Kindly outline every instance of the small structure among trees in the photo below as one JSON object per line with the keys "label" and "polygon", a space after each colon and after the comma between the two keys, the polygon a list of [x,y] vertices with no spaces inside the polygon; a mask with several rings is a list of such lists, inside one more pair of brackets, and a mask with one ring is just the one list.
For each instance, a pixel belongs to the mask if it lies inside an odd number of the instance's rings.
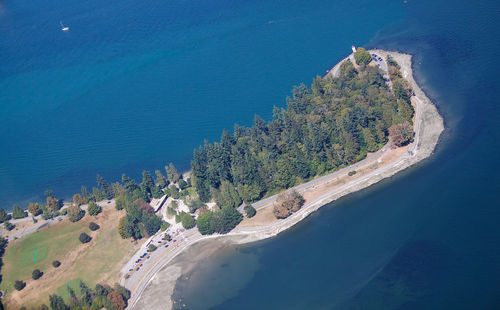
{"label": "small structure among trees", "polygon": [[274,205],[274,210],[273,212],[277,219],[282,219],[286,218],[293,213],[297,211],[301,208],[305,201],[303,197],[295,190],[290,190],[279,194]]}

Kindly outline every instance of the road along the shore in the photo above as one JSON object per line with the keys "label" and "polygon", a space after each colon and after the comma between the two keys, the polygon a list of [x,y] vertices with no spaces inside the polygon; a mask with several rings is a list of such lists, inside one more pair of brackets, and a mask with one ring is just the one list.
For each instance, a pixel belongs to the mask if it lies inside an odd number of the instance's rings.
{"label": "road along the shore", "polygon": [[[416,111],[414,123],[415,138],[408,151],[389,164],[335,188],[328,192],[308,202],[298,211],[287,218],[268,225],[253,227],[238,227],[226,235],[203,236],[193,229],[183,233],[184,241],[178,244],[175,250],[157,254],[149,267],[139,274],[131,281],[121,281],[133,292],[129,302],[129,308],[133,309],[142,294],[158,271],[167,265],[176,256],[190,246],[203,240],[231,238],[235,243],[242,244],[272,237],[294,225],[322,206],[350,193],[358,191],[389,177],[417,163],[430,156],[436,147],[440,134],[444,130],[443,121],[436,108],[414,80],[412,74],[411,62],[412,56],[405,54],[380,50],[370,50],[386,59],[389,54],[400,64],[402,73],[411,85],[415,93],[414,100]],[[383,153],[385,149],[381,150],[363,161],[328,175],[297,186],[296,189],[303,192],[310,188],[329,181],[341,174],[365,164]],[[260,209],[272,205],[273,195],[253,205]],[[172,304],[170,299],[170,304],[163,304],[162,309],[171,308]],[[174,282],[180,274],[172,275]]]}

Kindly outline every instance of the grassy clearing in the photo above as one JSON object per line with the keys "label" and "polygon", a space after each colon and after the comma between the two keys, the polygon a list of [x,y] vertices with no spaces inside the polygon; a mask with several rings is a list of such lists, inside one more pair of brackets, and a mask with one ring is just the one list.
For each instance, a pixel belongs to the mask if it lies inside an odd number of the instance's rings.
{"label": "grassy clearing", "polygon": [[[3,278],[0,288],[8,291],[5,302],[9,308],[15,309],[21,306],[35,306],[43,303],[48,304],[48,295],[56,293],[66,299],[69,297],[67,287],[68,283],[79,295],[79,283],[81,279],[90,287],[94,287],[98,283],[106,283],[111,285],[119,281],[120,269],[135,251],[139,248],[139,244],[133,244],[129,241],[121,239],[117,231],[118,219],[125,214],[125,210],[117,211],[110,206],[95,218],[88,215],[75,224],[65,220],[19,240],[13,242],[8,246],[4,257]],[[27,287],[21,291],[13,291],[13,282],[19,279],[26,281]],[[87,232],[93,239],[87,244],[81,244],[78,239],[81,232]],[[31,273],[36,267],[44,273],[43,277],[36,281],[31,279]],[[96,222],[101,228],[93,233],[87,226],[91,221]],[[59,268],[55,268],[51,265],[53,260],[58,260],[62,263]],[[37,248],[37,259],[35,265],[33,261],[33,253]]]}
{"label": "grassy clearing", "polygon": [[[79,245],[78,237],[80,233],[84,231],[86,227],[81,223],[70,223],[68,220],[63,222],[51,225],[51,226],[17,241],[11,242],[8,247],[4,257],[4,261],[5,265],[2,269],[3,280],[0,286],[2,290],[12,291],[14,282],[20,279],[25,280],[31,278],[31,274],[34,269],[39,269],[46,274],[55,268],[51,265],[53,260],[57,260],[64,261],[64,255]],[[36,264],[34,260],[35,249],[36,251]]]}

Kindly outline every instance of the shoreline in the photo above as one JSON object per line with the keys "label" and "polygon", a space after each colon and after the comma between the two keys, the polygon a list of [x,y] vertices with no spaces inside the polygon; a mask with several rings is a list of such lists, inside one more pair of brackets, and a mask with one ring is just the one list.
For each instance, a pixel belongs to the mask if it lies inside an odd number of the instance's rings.
{"label": "shoreline", "polygon": [[[346,195],[368,187],[401,171],[429,157],[433,152],[438,142],[440,135],[444,129],[443,120],[438,111],[427,96],[420,88],[413,77],[412,56],[395,52],[374,49],[369,51],[381,55],[385,59],[389,54],[397,61],[400,66],[404,78],[408,80],[415,94],[412,98],[416,106],[415,112],[414,129],[415,135],[414,142],[409,146],[408,150],[391,163],[323,194],[306,203],[301,209],[285,219],[266,225],[254,227],[237,227],[226,235],[201,236],[197,231],[190,234],[184,244],[174,250],[172,254],[159,260],[146,274],[137,285],[140,286],[132,294],[129,304],[129,309],[140,309],[144,308],[141,297],[150,284],[158,280],[159,273],[170,268],[171,273],[167,277],[162,284],[162,296],[155,296],[157,302],[161,300],[161,309],[171,309],[173,305],[172,297],[178,278],[183,274],[181,264],[193,264],[197,262],[177,262],[176,258],[182,253],[195,244],[202,246],[200,241],[211,240],[217,240],[222,246],[228,242],[235,244],[244,244],[273,237],[293,226],[321,207]],[[298,186],[306,186],[305,191],[310,183],[318,181],[318,178]],[[336,69],[345,58],[329,71],[334,73]],[[157,309],[148,304],[148,309]],[[352,169],[352,165],[343,169]]]}

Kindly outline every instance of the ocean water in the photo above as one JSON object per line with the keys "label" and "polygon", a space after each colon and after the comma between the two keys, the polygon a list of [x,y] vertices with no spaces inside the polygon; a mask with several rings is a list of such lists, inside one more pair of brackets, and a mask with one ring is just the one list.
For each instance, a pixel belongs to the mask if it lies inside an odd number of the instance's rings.
{"label": "ocean water", "polygon": [[[174,297],[188,309],[498,309],[500,305],[500,186],[498,162],[500,150],[498,50],[500,46],[500,6],[498,1],[390,0],[370,1],[283,0],[273,1],[174,0],[119,1],[3,0],[0,6],[0,206],[8,208],[15,202],[25,205],[30,200],[41,199],[44,189],[52,188],[59,197],[69,197],[84,185],[93,186],[97,172],[109,180],[116,180],[124,172],[137,178],[143,169],[159,169],[172,160],[181,170],[188,169],[193,148],[207,140],[217,140],[223,128],[251,124],[255,113],[269,120],[273,105],[283,106],[293,84],[308,83],[348,54],[352,44],[396,50],[413,54],[416,79],[444,116],[446,128],[433,158],[379,184],[322,208],[292,229],[272,239],[248,245],[231,247],[202,262],[190,275],[179,282]],[[60,21],[71,28],[69,32],[60,31]]]}
{"label": "ocean water", "polygon": [[[369,10],[357,16],[353,16],[360,28],[382,14],[388,14],[391,18],[377,22],[375,34],[362,43],[367,46],[403,51],[414,55],[414,69],[417,81],[436,104],[444,118],[446,129],[432,158],[390,179],[324,207],[293,228],[272,239],[226,250],[200,263],[195,270],[179,280],[175,291],[176,308],[189,309],[500,309],[500,184],[498,162],[500,152],[499,91],[500,6],[498,1],[434,1],[379,2]],[[352,31],[337,26],[331,21],[330,31],[344,33]],[[356,40],[355,34],[350,34],[351,39]],[[369,6],[363,0],[360,5]]]}
{"label": "ocean water", "polygon": [[[235,122],[241,125],[251,125],[255,113],[270,119],[273,105],[282,106],[293,85],[310,81],[317,75],[322,74],[349,51],[351,44],[366,43],[401,5],[397,3],[382,2],[392,10],[371,18],[358,28],[356,20],[381,4],[313,1],[240,1],[229,0],[156,1],[85,1],[76,3],[59,0],[29,1],[0,1],[0,207],[10,208],[14,202],[26,206],[29,201],[41,199],[45,189],[52,189],[58,197],[67,198],[80,191],[80,185],[93,186],[98,172],[109,181],[118,180],[123,172],[138,178],[143,170],[163,169],[164,165],[173,162],[181,170],[189,169],[193,149],[207,140],[216,141],[224,128],[232,129]],[[67,32],[60,31],[60,21],[71,29]]]}

